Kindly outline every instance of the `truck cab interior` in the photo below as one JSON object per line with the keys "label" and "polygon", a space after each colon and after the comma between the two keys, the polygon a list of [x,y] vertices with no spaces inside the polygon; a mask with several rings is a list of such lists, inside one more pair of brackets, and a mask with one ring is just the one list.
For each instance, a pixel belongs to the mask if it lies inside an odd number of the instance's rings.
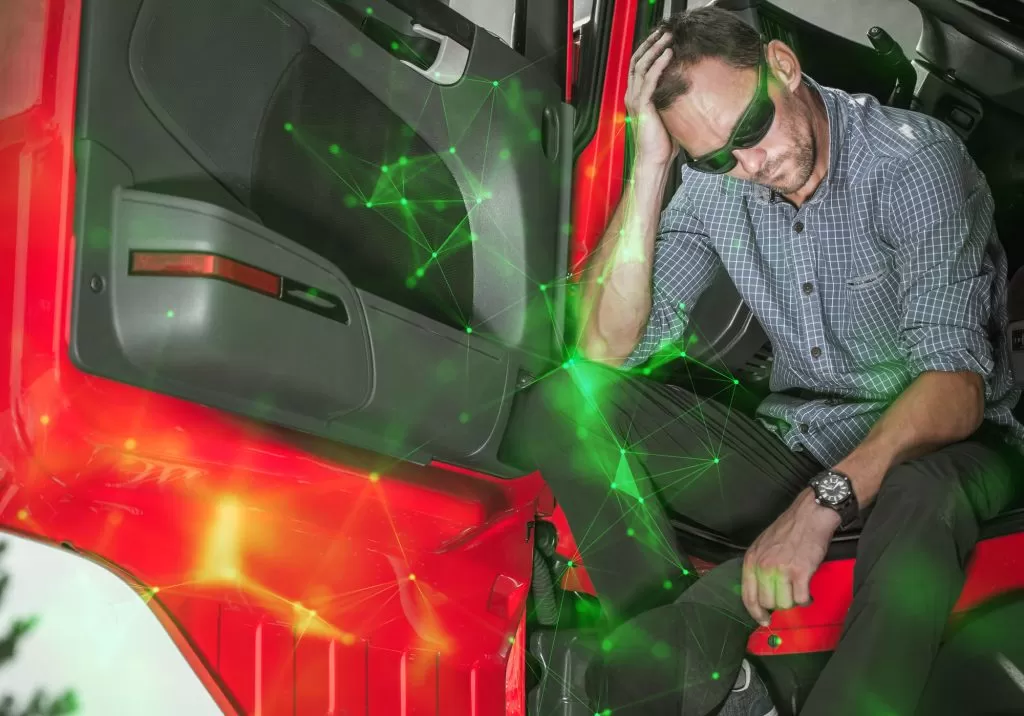
{"label": "truck cab interior", "polygon": [[[23,249],[20,291],[41,293],[30,305],[37,332],[24,356],[41,366],[16,402],[28,416],[5,458],[45,476],[2,493],[0,523],[102,563],[139,588],[223,708],[240,713],[363,713],[378,712],[499,714],[591,715],[581,697],[584,672],[600,641],[600,600],[571,578],[573,555],[560,554],[540,481],[503,460],[502,437],[517,395],[560,365],[572,347],[570,310],[581,248],[580,207],[593,179],[628,166],[628,149],[613,126],[621,100],[605,92],[647,30],[665,14],[686,9],[679,0],[576,0],[574,17],[550,0],[47,0],[54,92],[71,95],[68,205],[42,191],[32,195],[53,213],[71,212],[70,238],[52,234],[53,249]],[[920,9],[924,30],[912,58],[866,16],[867,45],[836,35],[764,0],[718,0],[718,4],[793,47],[817,82],[937,116],[958,131],[989,180],[1012,275],[1024,265],[1019,235],[1024,212],[1024,7],[1018,0],[909,0]],[[970,659],[974,631],[1006,634],[1000,654],[1024,664],[1020,625],[1024,568],[1003,560],[1005,579],[975,572],[967,586],[1002,598],[962,619],[939,660],[926,714],[1017,713],[1022,693],[993,660]],[[701,363],[740,379],[738,409],[752,408],[770,385],[772,344],[724,275],[694,308],[685,343],[691,362],[653,362],[638,372],[705,392]],[[781,646],[763,634],[753,652],[785,714],[796,713],[828,651]],[[676,519],[679,550],[700,567],[739,555],[747,546]],[[989,565],[1006,556],[1006,538],[1024,533],[1024,510],[1015,506],[983,527]],[[33,187],[49,178],[16,173],[26,162],[0,151],[0,172]],[[857,536],[835,539],[828,559],[850,562]],[[17,227],[47,226],[37,208],[25,198]],[[554,599],[562,605],[554,622],[538,618],[538,602]],[[38,144],[64,130],[47,119],[34,124]],[[1024,318],[1024,291],[1011,292],[1011,320]],[[0,150],[18,123],[0,114]]]}

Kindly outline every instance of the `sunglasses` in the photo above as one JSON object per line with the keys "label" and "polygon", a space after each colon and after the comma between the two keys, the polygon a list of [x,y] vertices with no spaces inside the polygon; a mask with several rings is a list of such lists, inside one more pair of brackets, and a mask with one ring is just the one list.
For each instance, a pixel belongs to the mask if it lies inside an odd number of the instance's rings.
{"label": "sunglasses", "polygon": [[764,138],[772,126],[775,115],[775,106],[768,94],[768,66],[762,45],[758,70],[759,74],[757,87],[753,96],[734,128],[726,144],[721,148],[697,157],[690,157],[683,151],[683,158],[686,165],[700,172],[714,174],[723,174],[732,170],[738,162],[733,155],[734,150],[752,148]]}

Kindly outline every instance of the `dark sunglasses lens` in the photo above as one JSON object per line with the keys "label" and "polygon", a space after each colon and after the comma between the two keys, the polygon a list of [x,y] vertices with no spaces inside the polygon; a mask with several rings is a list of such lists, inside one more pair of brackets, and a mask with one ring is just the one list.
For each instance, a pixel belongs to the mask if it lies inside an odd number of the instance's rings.
{"label": "dark sunglasses lens", "polygon": [[721,150],[712,154],[702,157],[697,161],[690,163],[690,166],[694,169],[705,173],[718,174],[729,172],[735,167],[737,162],[731,151],[732,150]]}
{"label": "dark sunglasses lens", "polygon": [[737,127],[732,143],[734,148],[750,148],[762,140],[770,129],[774,120],[775,105],[769,97],[765,96],[758,99],[755,105],[743,119],[742,126]]}

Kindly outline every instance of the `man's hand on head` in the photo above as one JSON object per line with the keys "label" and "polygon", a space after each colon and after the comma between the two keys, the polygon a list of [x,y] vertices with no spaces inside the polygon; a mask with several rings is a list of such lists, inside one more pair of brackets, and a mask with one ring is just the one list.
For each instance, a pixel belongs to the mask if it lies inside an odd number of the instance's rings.
{"label": "man's hand on head", "polygon": [[667,166],[680,150],[667,131],[652,101],[652,97],[660,77],[673,58],[671,47],[672,35],[663,31],[656,31],[643,42],[632,57],[625,100],[626,107],[633,125],[633,134],[638,161]]}
{"label": "man's hand on head", "polygon": [[742,596],[744,604],[753,619],[763,626],[768,626],[771,611],[810,603],[809,582],[824,558],[831,540],[840,523],[839,514],[814,502],[813,490],[803,491],[789,508],[755,540],[745,555],[742,573]]}

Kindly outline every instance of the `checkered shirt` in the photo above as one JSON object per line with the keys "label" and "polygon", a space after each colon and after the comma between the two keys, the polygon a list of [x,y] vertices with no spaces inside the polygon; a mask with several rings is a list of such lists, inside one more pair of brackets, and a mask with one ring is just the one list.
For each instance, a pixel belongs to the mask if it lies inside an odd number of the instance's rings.
{"label": "checkered shirt", "polygon": [[1024,429],[1010,413],[1020,393],[1013,388],[1006,342],[1006,259],[993,225],[993,200],[986,181],[955,134],[941,122],[921,114],[883,106],[874,99],[819,86],[808,78],[806,83],[823,98],[829,122],[829,170],[815,194],[798,209],[758,184],[684,169],[681,186],[662,215],[655,251],[652,309],[644,335],[624,367],[636,367],[661,347],[680,338],[687,324],[686,306],[692,306],[723,266],[770,337],[775,353],[770,395],[758,408],[759,419],[794,451],[808,450],[823,465],[834,465],[854,449],[893,400],[923,371],[972,371],[984,376],[987,420],[1003,426],[1014,443],[1024,440]]}

